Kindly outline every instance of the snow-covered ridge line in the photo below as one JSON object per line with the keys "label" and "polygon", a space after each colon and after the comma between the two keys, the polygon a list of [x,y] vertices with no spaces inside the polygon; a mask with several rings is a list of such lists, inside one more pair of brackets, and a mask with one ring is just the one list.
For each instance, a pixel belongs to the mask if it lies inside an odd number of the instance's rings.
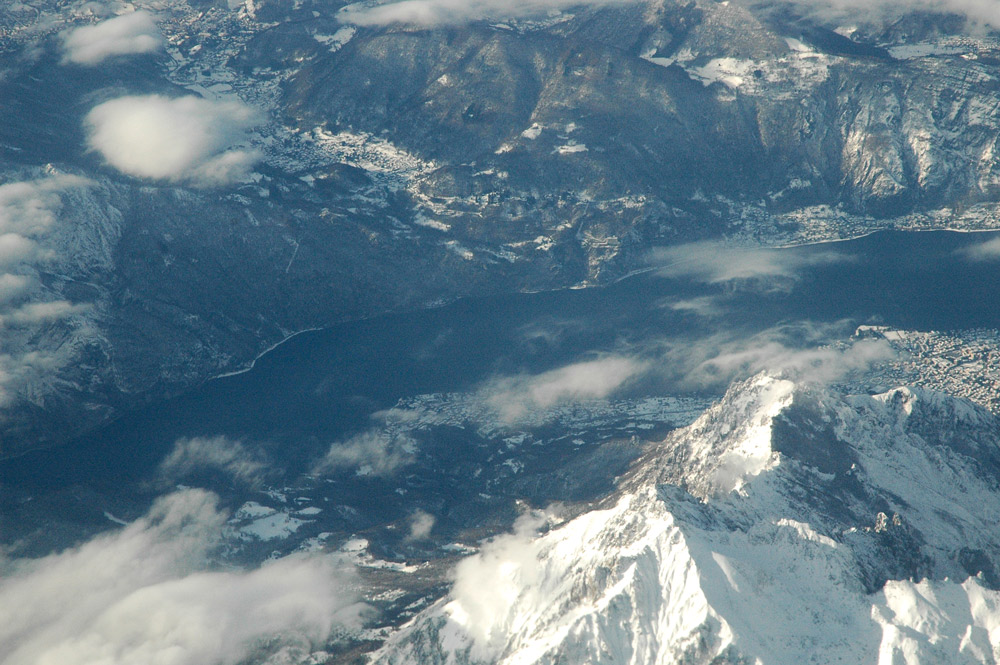
{"label": "snow-covered ridge line", "polygon": [[[988,523],[1000,508],[1000,423],[988,412],[940,393],[900,388],[875,396],[846,396],[831,390],[801,387],[765,375],[735,385],[720,403],[649,451],[606,504],[561,524],[557,514],[522,520],[514,533],[494,539],[459,566],[451,594],[392,636],[374,658],[375,663],[660,663],[687,662],[828,663],[845,662],[890,664],[900,662],[993,663],[1000,643],[1000,584],[993,567],[1000,559],[1000,538]],[[734,458],[768,463],[747,465],[732,484],[718,484],[718,475]]]}

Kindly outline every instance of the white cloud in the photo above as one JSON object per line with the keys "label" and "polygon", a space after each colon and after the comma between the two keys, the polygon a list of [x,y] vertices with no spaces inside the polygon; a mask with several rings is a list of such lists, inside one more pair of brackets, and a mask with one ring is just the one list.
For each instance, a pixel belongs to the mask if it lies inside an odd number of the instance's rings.
{"label": "white cloud", "polygon": [[431,514],[418,509],[411,516],[409,522],[409,533],[406,540],[414,541],[425,540],[430,534],[437,519]]}
{"label": "white cloud", "polygon": [[29,276],[8,273],[0,275],[0,306],[8,304],[12,301],[22,297],[28,292],[37,287],[37,280]]}
{"label": "white cloud", "polygon": [[671,301],[664,304],[665,307],[672,310],[682,312],[688,312],[699,316],[708,317],[715,317],[724,313],[724,309],[719,303],[718,299],[713,296],[704,296],[688,299],[684,299]]}
{"label": "white cloud", "polygon": [[31,181],[17,182],[0,185],[0,233],[14,233],[25,236],[34,237],[41,236],[51,230],[62,207],[61,193],[66,189],[89,186],[92,182],[82,177],[66,175],[58,175]]}
{"label": "white cloud", "polygon": [[416,441],[405,433],[393,434],[382,430],[372,429],[354,436],[346,441],[333,443],[326,455],[314,469],[315,474],[342,469],[355,469],[358,475],[388,476],[393,474],[400,468],[412,462],[416,451]]}
{"label": "white cloud", "polygon": [[661,276],[672,278],[685,278],[704,283],[713,284],[737,282],[768,290],[788,289],[789,285],[798,279],[801,272],[808,267],[850,260],[845,255],[830,251],[806,251],[799,249],[778,249],[730,247],[722,243],[707,241],[655,250],[652,254],[652,261]]}
{"label": "white cloud", "polygon": [[62,552],[34,560],[0,560],[0,660],[6,665],[120,665],[149,664],[192,665],[241,663],[263,642],[274,639],[273,644],[322,645],[337,628],[360,626],[361,609],[349,592],[354,572],[337,559],[321,555],[284,557],[250,571],[214,571],[209,569],[209,556],[218,543],[225,519],[211,493],[189,489],[158,500],[147,516],[123,528]]}
{"label": "white cloud", "polygon": [[28,303],[10,312],[0,316],[0,320],[3,324],[24,325],[34,325],[53,321],[84,313],[90,310],[92,306],[84,303],[75,304],[65,300]]}
{"label": "white cloud", "polygon": [[63,39],[64,61],[87,65],[95,65],[109,57],[121,55],[150,53],[160,50],[163,45],[163,38],[150,13],[141,10],[126,14],[92,25],[79,27],[67,33]]}
{"label": "white cloud", "polygon": [[404,0],[372,6],[365,6],[360,4],[350,5],[342,9],[338,17],[342,22],[360,25],[381,25],[401,23],[423,26],[454,25],[479,20],[496,20],[525,17],[582,5],[608,5],[633,3],[639,0],[590,0],[583,2],[579,0]]}
{"label": "white cloud", "polygon": [[92,186],[91,180],[69,175],[52,175],[39,179],[0,185],[0,325],[5,326],[0,355],[0,406],[10,406],[18,396],[38,402],[56,382],[58,369],[73,361],[76,345],[66,344],[63,338],[48,339],[39,335],[38,325],[71,320],[75,336],[86,330],[74,316],[85,313],[92,305],[85,303],[72,303],[54,293],[44,294],[47,290],[38,279],[37,272],[44,264],[59,258],[51,248],[51,236],[59,230],[58,224],[64,205],[63,196],[73,189]]}
{"label": "white cloud", "polygon": [[463,560],[456,566],[454,583],[451,592],[452,601],[444,608],[451,620],[460,625],[472,640],[472,655],[476,660],[491,661],[496,659],[504,644],[512,623],[518,619],[515,613],[516,603],[524,601],[524,596],[529,595],[536,599],[540,608],[545,606],[545,596],[552,591],[543,586],[545,572],[540,562],[543,544],[537,536],[540,528],[547,523],[558,519],[558,507],[547,512],[536,511],[522,515],[515,523],[513,533],[500,535],[485,543],[479,553]]}
{"label": "white cloud", "polygon": [[220,185],[241,180],[249,173],[260,156],[255,152],[244,150],[229,150],[206,161],[197,167],[191,177],[193,181],[206,185]]}
{"label": "white cloud", "polygon": [[[341,21],[358,25],[383,25],[399,23],[423,26],[455,25],[478,20],[498,20],[522,18],[582,6],[607,6],[628,4],[637,0],[402,0],[372,6],[360,3],[346,6],[339,15]],[[993,0],[787,0],[778,5],[793,6],[803,13],[828,21],[891,20],[914,11],[949,12],[968,17],[973,22],[1000,28],[1000,4]],[[773,9],[777,4],[772,0],[739,0],[740,4],[753,8]]]}
{"label": "white cloud", "polygon": [[241,482],[252,485],[261,481],[266,472],[266,465],[260,452],[250,449],[241,442],[231,440],[224,436],[179,438],[172,451],[161,463],[159,469],[161,476],[173,482],[180,480],[194,473],[205,470],[218,470]]}
{"label": "white cloud", "polygon": [[1000,236],[992,239],[958,250],[958,254],[971,261],[983,262],[1000,260]]}
{"label": "white cloud", "polygon": [[482,397],[507,421],[517,420],[530,410],[551,408],[557,404],[583,400],[602,399],[648,369],[648,364],[638,359],[620,356],[608,356],[594,360],[581,362],[537,375],[511,377],[495,380],[480,390]]}
{"label": "white cloud", "polygon": [[[785,0],[776,6],[792,6],[807,15],[835,24],[845,22],[855,23],[862,20],[883,21],[892,21],[915,11],[923,11],[939,13],[949,13],[964,16],[974,23],[1000,29],[1000,5],[994,0]],[[770,9],[777,5],[772,0],[740,0],[740,4],[753,8],[758,6]]]}
{"label": "white cloud", "polygon": [[714,383],[722,376],[727,381],[737,377],[743,377],[764,371],[785,376],[804,383],[829,383],[845,376],[850,372],[864,370],[874,363],[886,361],[894,357],[894,352],[885,340],[862,340],[845,349],[823,347],[802,349],[789,347],[779,342],[750,340],[745,344],[727,346],[717,355],[704,361],[689,374],[688,378],[698,383]]}
{"label": "white cloud", "polygon": [[853,372],[865,370],[874,364],[892,359],[896,354],[885,340],[860,340],[837,346],[827,345],[828,340],[842,338],[842,325],[817,325],[801,322],[765,330],[746,339],[726,333],[680,343],[664,352],[659,369],[672,380],[691,389],[723,389],[732,382],[764,371],[799,382],[825,384],[839,380]]}
{"label": "white cloud", "polygon": [[91,110],[85,119],[90,147],[101,153],[107,162],[120,171],[133,176],[205,186],[215,186],[237,181],[246,176],[257,157],[256,152],[234,147],[246,138],[247,131],[263,120],[260,113],[237,100],[210,100],[192,96],[170,98],[159,95],[122,97],[102,103]]}
{"label": "white cloud", "polygon": [[44,250],[34,241],[16,233],[5,233],[0,236],[0,269],[9,270],[26,263],[33,263],[51,258],[51,253]]}

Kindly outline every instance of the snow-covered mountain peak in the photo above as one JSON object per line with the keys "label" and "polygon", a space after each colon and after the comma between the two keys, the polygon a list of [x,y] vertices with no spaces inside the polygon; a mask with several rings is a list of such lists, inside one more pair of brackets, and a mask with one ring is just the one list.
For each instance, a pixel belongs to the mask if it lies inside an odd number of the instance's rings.
{"label": "snow-covered mountain peak", "polygon": [[[704,499],[724,496],[734,491],[741,491],[753,478],[777,465],[780,457],[772,446],[772,425],[775,417],[792,404],[796,390],[796,383],[765,374],[761,374],[734,385],[720,402],[709,409],[690,426],[680,431],[649,453],[650,469],[667,474],[659,480],[682,486],[691,493]],[[654,457],[662,457],[662,463],[652,462]]]}
{"label": "snow-covered mountain peak", "polygon": [[971,434],[977,431],[997,432],[996,418],[988,412],[975,406],[966,400],[955,399],[944,393],[912,387],[898,387],[881,394],[873,396],[874,400],[883,404],[885,408],[895,414],[901,426],[920,429],[922,422],[927,420],[940,421],[948,424],[940,433],[946,435],[954,431],[966,431]]}
{"label": "snow-covered mountain peak", "polygon": [[526,522],[517,532],[493,540],[459,566],[451,595],[422,613],[389,640],[374,660],[381,663],[789,663],[993,662],[1000,649],[999,537],[992,525],[1000,509],[1000,465],[996,464],[998,426],[991,414],[944,394],[901,388],[877,396],[851,396],[761,375],[732,387],[724,399],[692,424],[652,447],[607,503],[539,534]]}

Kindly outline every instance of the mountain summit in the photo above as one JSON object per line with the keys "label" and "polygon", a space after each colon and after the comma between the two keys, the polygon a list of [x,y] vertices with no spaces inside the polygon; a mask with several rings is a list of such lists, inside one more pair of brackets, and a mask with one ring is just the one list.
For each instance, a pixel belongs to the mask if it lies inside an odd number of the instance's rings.
{"label": "mountain summit", "polygon": [[692,424],[652,447],[604,504],[562,522],[553,514],[522,522],[514,534],[498,537],[458,567],[452,593],[402,628],[377,655],[378,663],[907,663],[916,662],[993,663],[1000,644],[1000,595],[996,571],[1000,542],[992,522],[1000,507],[1000,429],[993,415],[943,394],[900,388],[875,396],[848,396],[763,375],[732,386],[723,400]]}

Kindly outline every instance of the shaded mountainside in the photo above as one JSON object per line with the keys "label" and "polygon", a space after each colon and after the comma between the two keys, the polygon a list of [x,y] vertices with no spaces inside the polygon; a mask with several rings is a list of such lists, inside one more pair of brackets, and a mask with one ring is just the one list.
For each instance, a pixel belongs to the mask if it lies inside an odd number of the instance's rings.
{"label": "shaded mountainside", "polygon": [[992,663],[1000,643],[1000,581],[996,570],[1000,545],[990,521],[1000,505],[1000,425],[991,414],[943,394],[900,388],[876,396],[846,396],[762,375],[732,387],[724,399],[692,424],[651,448],[622,481],[620,491],[590,511],[567,520],[550,515],[496,539],[458,567],[452,593],[422,613],[390,639],[375,657],[380,663],[744,663],[931,662]]}
{"label": "shaded mountainside", "polygon": [[[184,390],[212,376],[245,367],[262,351],[296,331],[488,293],[608,283],[645,265],[650,247],[726,235],[765,242],[812,237],[816,215],[834,215],[819,234],[828,239],[895,224],[900,216],[931,214],[929,225],[992,227],[1000,172],[1000,80],[994,67],[1000,44],[990,37],[964,38],[960,21],[917,15],[888,26],[859,28],[851,37],[780,12],[757,16],[733,3],[694,1],[625,4],[434,28],[349,26],[336,3],[269,1],[227,9],[212,2],[155,6],[165,52],[116,58],[102,68],[68,64],[61,59],[59,29],[95,22],[85,5],[39,2],[38,13],[17,6],[0,10],[0,167],[6,184],[82,176],[89,181],[60,191],[51,207],[57,221],[44,239],[56,260],[37,267],[41,293],[76,307],[69,316],[15,324],[3,347],[5,424],[0,456],[65,440],[131,406]],[[121,175],[88,146],[84,118],[95,105],[121,95],[236,95],[268,114],[249,139],[260,160],[248,181],[214,188]]]}

